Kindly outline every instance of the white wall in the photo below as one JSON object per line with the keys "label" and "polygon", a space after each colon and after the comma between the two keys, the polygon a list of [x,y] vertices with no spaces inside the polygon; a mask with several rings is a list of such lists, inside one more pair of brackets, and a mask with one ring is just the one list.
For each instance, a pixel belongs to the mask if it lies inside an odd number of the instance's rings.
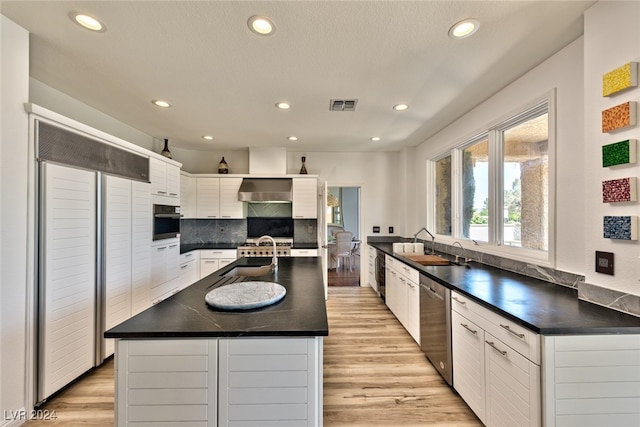
{"label": "white wall", "polygon": [[326,181],[328,185],[340,187],[357,186],[361,187],[361,215],[363,236],[372,235],[372,226],[381,226],[381,236],[388,235],[388,227],[393,226],[395,230],[394,235],[403,235],[404,225],[403,221],[404,203],[406,190],[398,170],[399,152],[371,152],[367,153],[357,152],[289,152],[287,163],[290,173],[298,173],[301,162],[301,156],[306,155],[306,166],[308,173],[318,175],[320,181]]}
{"label": "white wall", "polygon": [[[585,214],[583,210],[584,172],[580,166],[583,162],[585,149],[583,128],[583,39],[580,38],[530,71],[417,147],[415,158],[416,162],[415,184],[416,204],[416,224],[409,217],[408,230],[419,229],[427,220],[427,208],[426,167],[427,161],[482,131],[499,120],[519,111],[522,107],[555,88],[557,93],[556,164],[556,256],[555,269],[580,274],[584,272]],[[412,185],[412,181],[408,181],[407,185]]]}
{"label": "white wall", "polygon": [[[3,16],[0,16],[0,76],[0,100],[1,104],[0,115],[0,267],[0,410],[9,412],[26,408],[26,381],[31,379],[26,367],[27,335],[27,285],[28,281],[27,256],[29,235],[27,227],[28,199],[27,195],[29,162],[28,149],[28,120],[23,106],[28,100],[29,36],[28,32]],[[0,424],[7,425],[12,423],[3,417]]]}
{"label": "white wall", "polygon": [[[601,145],[629,139],[640,139],[640,125],[611,133],[601,133],[601,111],[628,101],[640,102],[640,88],[631,89],[606,98],[602,96],[602,75],[628,62],[640,62],[640,2],[599,2],[585,13],[585,60],[584,64],[585,128],[585,160],[584,164],[585,186],[584,210],[586,214],[586,243],[583,253],[587,283],[635,295],[640,295],[640,243],[636,241],[609,240],[603,238],[603,215],[640,215],[639,203],[602,204],[601,181],[640,175],[640,165],[603,168],[601,161]],[[615,276],[604,275],[594,271],[595,251],[614,252]]]}

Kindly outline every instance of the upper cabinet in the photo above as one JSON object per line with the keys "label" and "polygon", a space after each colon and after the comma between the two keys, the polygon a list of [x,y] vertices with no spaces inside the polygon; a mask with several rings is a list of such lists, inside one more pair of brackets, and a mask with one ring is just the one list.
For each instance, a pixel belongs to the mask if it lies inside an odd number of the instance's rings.
{"label": "upper cabinet", "polygon": [[149,164],[151,188],[151,193],[154,197],[154,203],[158,204],[179,205],[180,201],[180,168],[156,158],[152,157],[149,160]]}
{"label": "upper cabinet", "polygon": [[318,197],[317,178],[313,177],[307,177],[301,178],[295,177],[292,182],[293,195],[292,212],[293,219],[303,219],[307,218],[312,219],[317,219],[318,213],[317,201]]}
{"label": "upper cabinet", "polygon": [[181,214],[183,219],[187,219],[196,218],[197,210],[196,183],[196,178],[193,177],[185,173],[181,173],[180,178],[180,198]]}
{"label": "upper cabinet", "polygon": [[238,191],[242,181],[241,177],[220,178],[214,177],[198,177],[196,180],[197,218],[228,219],[240,219],[244,218],[244,207],[243,202],[238,201]]}

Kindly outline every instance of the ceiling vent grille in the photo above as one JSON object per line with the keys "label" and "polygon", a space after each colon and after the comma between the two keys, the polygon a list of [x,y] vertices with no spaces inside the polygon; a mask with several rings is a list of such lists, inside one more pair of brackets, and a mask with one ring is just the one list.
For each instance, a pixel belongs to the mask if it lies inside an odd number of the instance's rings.
{"label": "ceiling vent grille", "polygon": [[358,101],[357,99],[331,99],[330,102],[330,108],[329,106],[330,111],[355,111],[356,106]]}

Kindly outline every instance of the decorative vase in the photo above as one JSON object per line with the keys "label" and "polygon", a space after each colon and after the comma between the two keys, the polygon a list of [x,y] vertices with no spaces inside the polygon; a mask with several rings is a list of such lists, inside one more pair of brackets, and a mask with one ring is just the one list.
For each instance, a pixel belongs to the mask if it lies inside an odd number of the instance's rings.
{"label": "decorative vase", "polygon": [[161,155],[162,155],[170,159],[172,159],[172,155],[168,147],[168,139],[164,139],[164,147],[162,151],[161,150]]}
{"label": "decorative vase", "polygon": [[306,174],[308,173],[305,165],[306,159],[306,158],[304,155],[301,159],[302,161],[302,165],[299,174]]}
{"label": "decorative vase", "polygon": [[222,159],[219,164],[218,167],[218,173],[221,174],[228,174],[229,172],[228,165],[223,156]]}

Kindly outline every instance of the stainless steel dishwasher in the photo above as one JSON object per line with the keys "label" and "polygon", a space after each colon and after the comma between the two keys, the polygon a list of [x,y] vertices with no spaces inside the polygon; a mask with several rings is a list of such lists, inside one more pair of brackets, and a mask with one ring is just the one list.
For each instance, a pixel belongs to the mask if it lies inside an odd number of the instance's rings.
{"label": "stainless steel dishwasher", "polygon": [[423,352],[447,383],[452,386],[452,362],[450,290],[436,282],[421,274],[420,279],[420,322],[421,348]]}

